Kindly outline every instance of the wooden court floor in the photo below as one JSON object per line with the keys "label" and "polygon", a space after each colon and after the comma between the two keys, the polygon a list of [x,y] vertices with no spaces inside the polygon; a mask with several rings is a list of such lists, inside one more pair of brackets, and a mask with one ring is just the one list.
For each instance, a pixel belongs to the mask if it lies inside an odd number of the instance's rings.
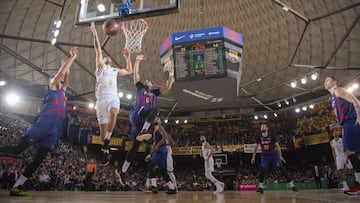
{"label": "wooden court floor", "polygon": [[81,192],[59,191],[34,191],[32,197],[12,197],[8,196],[8,191],[0,190],[0,203],[43,203],[47,202],[54,203],[118,203],[122,202],[127,203],[187,203],[195,202],[202,203],[244,203],[249,203],[254,202],[259,203],[304,203],[315,202],[360,203],[360,195],[350,196],[344,194],[339,190],[305,190],[297,192],[287,191],[267,191],[263,194],[258,194],[255,192],[247,192],[225,191],[224,193],[216,195],[209,191],[199,192],[181,191],[175,195],[168,195],[163,192],[156,194],[146,194],[142,192]]}

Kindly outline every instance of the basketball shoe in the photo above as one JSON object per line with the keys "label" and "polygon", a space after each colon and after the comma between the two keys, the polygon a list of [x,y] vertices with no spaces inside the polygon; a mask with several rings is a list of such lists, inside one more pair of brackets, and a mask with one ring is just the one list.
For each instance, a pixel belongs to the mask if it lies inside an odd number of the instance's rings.
{"label": "basketball shoe", "polygon": [[152,138],[152,134],[150,133],[146,130],[142,130],[136,137],[136,140],[140,142],[151,139]]}
{"label": "basketball shoe", "polygon": [[360,184],[358,182],[354,181],[354,186],[348,190],[344,191],[345,194],[352,195],[356,195],[360,194]]}
{"label": "basketball shoe", "polygon": [[28,192],[26,192],[17,188],[11,188],[10,192],[10,196],[16,196],[31,197],[32,195],[32,194]]}
{"label": "basketball shoe", "polygon": [[110,163],[111,155],[109,152],[110,147],[109,146],[109,139],[105,139],[101,147],[101,151],[103,152],[103,159],[101,163],[102,166],[106,166]]}

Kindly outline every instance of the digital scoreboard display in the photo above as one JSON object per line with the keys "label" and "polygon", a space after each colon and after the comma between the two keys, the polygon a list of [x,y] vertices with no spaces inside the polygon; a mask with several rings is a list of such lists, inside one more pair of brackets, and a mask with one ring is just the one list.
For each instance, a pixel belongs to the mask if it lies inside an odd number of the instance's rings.
{"label": "digital scoreboard display", "polygon": [[198,80],[212,78],[217,78],[226,76],[227,71],[226,70],[224,51],[224,42],[220,39],[216,40],[207,40],[194,43],[186,43],[178,44],[174,45],[173,50],[173,57],[175,68],[175,81],[179,81]]}

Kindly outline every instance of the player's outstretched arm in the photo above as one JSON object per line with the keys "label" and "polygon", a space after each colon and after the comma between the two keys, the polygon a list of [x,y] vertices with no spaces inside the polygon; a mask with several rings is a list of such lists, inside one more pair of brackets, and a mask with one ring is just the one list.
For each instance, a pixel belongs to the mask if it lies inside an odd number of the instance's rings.
{"label": "player's outstretched arm", "polygon": [[125,48],[123,51],[123,55],[126,61],[126,69],[119,69],[118,74],[119,76],[123,76],[132,74],[133,70],[132,71],[132,66],[130,58],[131,57],[131,53],[129,49]]}
{"label": "player's outstretched arm", "polygon": [[66,81],[64,81],[63,82],[64,76],[67,81],[67,76],[65,75],[69,74],[70,68],[73,63],[77,57],[77,48],[72,48],[70,52],[71,57],[63,63],[59,70],[51,80],[49,86],[51,90],[55,90],[60,88],[61,87],[61,83]]}
{"label": "player's outstretched arm", "polygon": [[169,91],[172,87],[174,80],[174,69],[172,65],[170,65],[172,66],[168,68],[169,76],[168,80],[166,82],[165,86],[161,87],[160,90],[160,94],[164,94]]}
{"label": "player's outstretched arm", "polygon": [[95,23],[93,22],[91,22],[91,30],[93,34],[94,40],[94,45],[96,56],[96,74],[100,72],[102,68],[103,64],[103,57],[100,43],[98,37],[97,31],[95,27]]}
{"label": "player's outstretched arm", "polygon": [[139,68],[140,60],[141,62],[144,58],[144,55],[137,55],[136,60],[134,65],[133,76],[133,80],[134,84],[135,84],[141,80],[139,73]]}

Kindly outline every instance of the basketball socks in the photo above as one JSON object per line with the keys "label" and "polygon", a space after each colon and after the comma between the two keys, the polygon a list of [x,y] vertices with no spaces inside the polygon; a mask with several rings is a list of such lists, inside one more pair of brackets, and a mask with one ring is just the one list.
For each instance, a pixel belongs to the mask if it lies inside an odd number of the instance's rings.
{"label": "basketball socks", "polygon": [[106,140],[110,140],[112,133],[113,132],[106,132],[105,139]]}
{"label": "basketball socks", "polygon": [[23,175],[21,175],[17,180],[14,185],[13,188],[17,188],[19,186],[24,184],[28,178],[27,178]]}
{"label": "basketball socks", "polygon": [[264,188],[264,183],[260,183],[259,181],[259,188]]}
{"label": "basketball socks", "polygon": [[157,185],[156,178],[151,178],[151,186],[153,187],[157,187]]}
{"label": "basketball socks", "polygon": [[132,162],[127,162],[129,161],[125,160],[122,166],[122,170],[121,171],[122,173],[126,173],[131,163]]}
{"label": "basketball socks", "polygon": [[147,131],[151,125],[150,122],[146,121],[145,122],[143,126],[142,131],[146,130]]}
{"label": "basketball socks", "polygon": [[172,172],[168,172],[168,174],[170,178],[173,183],[176,183],[176,179],[174,173]]}

